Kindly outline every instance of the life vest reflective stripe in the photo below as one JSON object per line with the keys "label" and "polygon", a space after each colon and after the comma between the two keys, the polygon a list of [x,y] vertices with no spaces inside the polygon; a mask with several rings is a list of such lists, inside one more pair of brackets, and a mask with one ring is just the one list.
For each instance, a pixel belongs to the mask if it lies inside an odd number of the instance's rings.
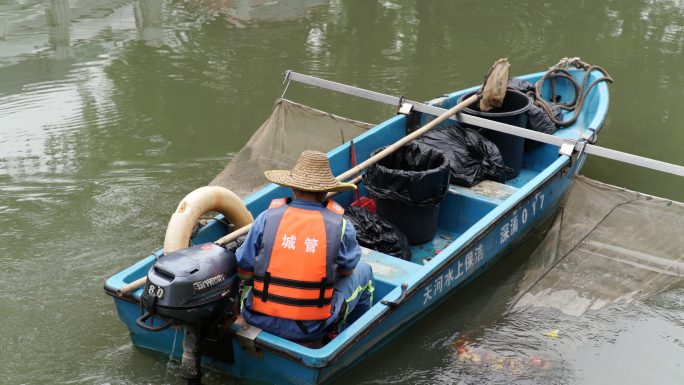
{"label": "life vest reflective stripe", "polygon": [[[313,307],[314,306],[318,307],[322,307],[326,305],[330,305],[332,302],[332,297],[322,299],[322,300],[318,298],[314,299],[298,299],[294,298],[275,295],[272,293],[268,293],[267,298],[269,302],[274,302],[279,304],[295,306]],[[263,291],[259,290],[253,288],[256,297],[264,302],[263,299],[265,296]]]}
{"label": "life vest reflective stripe", "polygon": [[274,201],[271,205],[265,223],[261,249],[255,260],[254,286],[252,291],[252,310],[272,316],[297,320],[322,320],[330,317],[334,283],[337,278],[337,260],[342,232],[342,215],[344,211],[336,202],[328,203],[326,208],[301,209],[290,206],[287,201]]}
{"label": "life vest reflective stripe", "polygon": [[[299,281],[273,277],[269,278],[270,283],[275,284],[282,286],[294,288],[309,289],[318,289],[322,286],[320,282]],[[333,288],[335,282],[325,282],[325,280],[323,284],[325,288]],[[262,275],[256,274],[255,278],[263,282],[266,277]]]}

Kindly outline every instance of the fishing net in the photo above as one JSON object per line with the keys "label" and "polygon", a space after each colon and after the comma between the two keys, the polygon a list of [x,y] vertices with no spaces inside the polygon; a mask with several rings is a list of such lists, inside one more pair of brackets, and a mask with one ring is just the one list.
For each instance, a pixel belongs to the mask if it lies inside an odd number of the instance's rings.
{"label": "fishing net", "polygon": [[343,144],[373,127],[373,125],[333,115],[283,99],[276,101],[276,108],[270,117],[255,133],[248,142],[221,173],[213,179],[209,185],[226,187],[244,199],[269,183],[263,173],[267,170],[291,170],[302,152],[308,150],[327,152]]}
{"label": "fishing net", "polygon": [[569,315],[579,316],[588,311],[598,310],[612,304],[624,301],[628,303],[667,289],[680,282],[684,274],[684,204],[629,191],[578,176],[572,183],[545,238],[528,260],[523,280],[512,309],[521,310],[536,307],[556,308]]}

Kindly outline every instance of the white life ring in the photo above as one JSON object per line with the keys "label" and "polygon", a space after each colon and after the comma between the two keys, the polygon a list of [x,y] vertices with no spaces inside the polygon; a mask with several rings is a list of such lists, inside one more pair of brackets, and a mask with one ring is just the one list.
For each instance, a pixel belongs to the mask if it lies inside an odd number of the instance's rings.
{"label": "white life ring", "polygon": [[204,214],[210,211],[217,211],[225,216],[228,221],[238,229],[250,224],[254,221],[252,214],[248,211],[244,203],[236,194],[225,188],[218,186],[206,186],[195,190],[189,194],[181,201],[171,219],[167,228],[164,244],[164,255],[188,247],[193,227],[199,218]]}

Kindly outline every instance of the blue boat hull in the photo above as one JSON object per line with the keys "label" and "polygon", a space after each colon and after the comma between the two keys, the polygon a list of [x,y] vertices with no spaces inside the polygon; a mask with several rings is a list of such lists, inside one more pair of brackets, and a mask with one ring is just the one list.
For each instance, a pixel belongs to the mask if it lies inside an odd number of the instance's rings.
{"label": "blue boat hull", "polygon": [[[572,179],[573,172],[581,166],[584,159],[558,155],[558,147],[543,145],[533,151],[525,153],[524,168],[519,177],[504,184],[484,183],[478,190],[452,186],[440,208],[437,237],[421,248],[415,246],[412,261],[405,261],[365,249],[363,258],[373,266],[376,282],[374,306],[370,310],[335,339],[321,349],[311,349],[263,332],[253,341],[255,350],[247,349],[236,338],[228,338],[222,348],[205,353],[203,363],[233,376],[280,384],[318,384],[328,382],[377,350],[484,271],[528,237],[541,222],[554,212]],[[127,325],[136,346],[180,357],[182,353],[182,334],[176,328],[153,334],[136,327],[135,320],[140,315],[139,290],[122,298],[113,296],[121,320]],[[608,105],[607,87],[599,84],[590,95],[578,123],[560,131],[555,135],[576,140],[587,134],[589,128],[599,129],[604,121]],[[357,157],[364,160],[376,148],[394,142],[405,135],[406,117],[399,115],[379,125],[354,140]],[[118,288],[145,275],[158,256],[164,255],[162,250],[107,280],[105,291],[111,295]],[[289,195],[287,189],[272,185],[244,200],[247,207],[255,216],[267,208],[270,200]],[[329,153],[333,173],[338,175],[352,167],[349,145],[345,144]],[[193,239],[195,243],[209,242],[222,237],[224,228],[208,226]],[[452,94],[434,103],[447,108],[455,105],[458,98],[473,88]],[[345,207],[355,199],[353,193],[344,193],[334,199]],[[522,77],[532,82],[538,80],[543,74]],[[242,325],[232,324],[230,332],[235,335]],[[584,72],[574,71],[573,75],[580,79]],[[360,187],[361,194],[368,195],[364,188]],[[433,257],[424,266],[422,261]]]}

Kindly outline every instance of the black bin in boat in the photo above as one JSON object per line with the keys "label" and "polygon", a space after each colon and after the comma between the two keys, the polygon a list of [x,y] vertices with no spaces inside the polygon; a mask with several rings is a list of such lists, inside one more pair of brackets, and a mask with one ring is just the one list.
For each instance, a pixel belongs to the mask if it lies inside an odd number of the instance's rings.
{"label": "black bin in boat", "polygon": [[[439,211],[439,206],[446,196],[449,185],[450,172],[449,161],[441,150],[414,142],[410,142],[370,167],[363,176],[364,185],[371,194],[376,197],[376,213],[383,218],[393,223],[407,238],[410,245],[422,244],[431,240],[436,233]],[[375,151],[372,156],[383,150],[384,147]]]}
{"label": "black bin in boat", "polygon": [[[480,111],[477,103],[465,108],[463,112],[467,114],[503,123],[518,127],[525,128],[527,121],[527,112],[530,108],[532,104],[532,100],[526,95],[516,90],[507,89],[502,106],[487,112]],[[480,133],[495,144],[499,150],[503,158],[504,165],[513,169],[513,171],[506,173],[506,180],[517,177],[522,169],[524,145],[525,142],[524,138],[491,130],[483,129]],[[474,91],[461,96],[458,100],[459,103],[476,93],[478,91]]]}

